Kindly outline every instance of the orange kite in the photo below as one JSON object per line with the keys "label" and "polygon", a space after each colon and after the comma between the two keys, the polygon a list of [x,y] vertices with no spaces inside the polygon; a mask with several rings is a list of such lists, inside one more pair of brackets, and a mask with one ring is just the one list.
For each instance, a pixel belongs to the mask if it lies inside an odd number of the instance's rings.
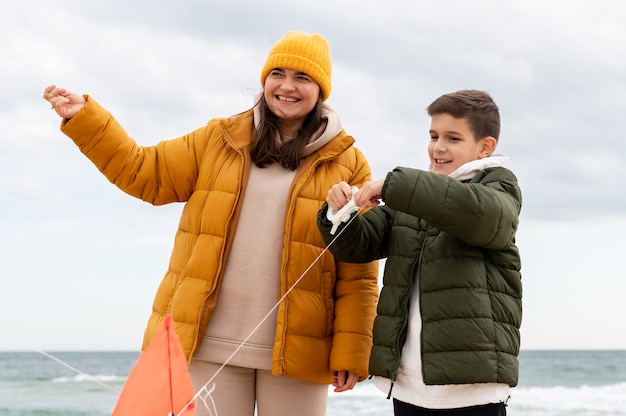
{"label": "orange kite", "polygon": [[151,342],[140,355],[135,365],[131,371],[120,395],[112,416],[195,416],[194,389],[187,368],[187,363],[172,321],[171,315],[167,315]]}

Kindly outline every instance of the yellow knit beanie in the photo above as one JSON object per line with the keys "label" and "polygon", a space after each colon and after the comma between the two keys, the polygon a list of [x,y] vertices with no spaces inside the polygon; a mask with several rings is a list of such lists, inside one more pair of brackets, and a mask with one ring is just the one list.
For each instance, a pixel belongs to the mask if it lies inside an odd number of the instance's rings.
{"label": "yellow knit beanie", "polygon": [[269,53],[266,63],[262,69],[260,79],[263,86],[267,77],[271,70],[275,68],[285,68],[303,72],[312,77],[320,87],[323,101],[325,101],[329,96],[331,92],[331,76],[332,66],[329,46],[327,40],[322,36],[318,34],[311,34],[295,31],[290,31],[283,36],[272,48]]}

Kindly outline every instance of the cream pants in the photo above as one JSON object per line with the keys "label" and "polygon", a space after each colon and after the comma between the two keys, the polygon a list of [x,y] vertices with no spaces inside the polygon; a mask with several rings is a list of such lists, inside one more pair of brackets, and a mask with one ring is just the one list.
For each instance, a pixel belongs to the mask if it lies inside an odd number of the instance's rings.
{"label": "cream pants", "polygon": [[[197,416],[274,416],[325,416],[329,389],[328,385],[309,382],[282,376],[273,376],[269,370],[260,370],[230,366],[225,366],[206,388],[209,392],[213,388],[209,398],[204,390],[196,399],[195,403]],[[222,365],[193,359],[188,368],[196,393],[218,370]]]}

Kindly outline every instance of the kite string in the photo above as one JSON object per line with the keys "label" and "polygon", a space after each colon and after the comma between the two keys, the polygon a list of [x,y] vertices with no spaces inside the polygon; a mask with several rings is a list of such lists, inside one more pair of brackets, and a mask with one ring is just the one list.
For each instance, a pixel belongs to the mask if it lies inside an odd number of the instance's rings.
{"label": "kite string", "polygon": [[[205,384],[204,384],[192,398],[179,412],[176,416],[180,416],[194,401],[203,391],[206,391],[213,404],[210,394],[215,390],[215,385],[212,386],[211,391],[207,390],[207,387],[228,364],[237,353],[244,347],[247,342],[280,305],[292,291],[329,249],[350,224],[356,219],[363,208],[359,208],[357,214],[352,216],[346,224],[320,253],[288,289],[285,293],[245,338]],[[206,407],[206,400],[202,399]]]}
{"label": "kite string", "polygon": [[69,369],[87,378],[95,383],[100,385],[105,388],[119,395],[121,391],[119,391],[105,383],[98,380],[94,377],[74,367],[52,355],[44,351],[37,349],[33,348],[33,350],[60,364]]}
{"label": "kite string", "polygon": [[42,83],[42,85],[47,85],[43,79],[40,73],[35,70],[34,66],[29,63],[9,42],[3,39],[2,42],[19,60],[35,77],[38,81]]}
{"label": "kite string", "polygon": [[[54,361],[97,384],[114,393],[119,395],[120,391],[84,372],[72,366],[66,362],[42,350],[31,347],[30,349]],[[2,38],[2,44],[14,54],[19,60],[32,74],[40,82],[45,85],[42,77],[28,61],[6,40]]]}
{"label": "kite string", "polygon": [[[208,385],[212,382],[223,369],[245,345],[249,339],[253,336],[260,327],[272,314],[313,267],[329,249],[332,245],[344,231],[355,219],[363,208],[360,208],[356,215],[353,216],[331,241],[320,253],[269,311],[253,329],[218,369],[208,381],[203,385],[193,397],[181,410],[176,416],[180,416],[193,402],[204,391],[210,400],[217,416],[217,410],[210,394],[215,390],[215,385],[209,390],[207,390]],[[73,371],[88,378],[90,380],[119,395],[121,392],[90,375],[76,368],[44,351],[33,348],[33,350],[47,357]],[[3,43],[9,48],[32,73],[39,81],[44,82],[41,76],[19,53],[6,42]],[[208,408],[205,398],[201,398],[205,405]]]}
{"label": "kite string", "polygon": [[[346,224],[312,262],[270,310],[253,329],[250,333],[239,345],[236,349],[225,361],[212,376],[185,405],[175,416],[181,416],[186,409],[198,398],[202,401],[209,412],[217,416],[217,410],[214,401],[211,396],[215,389],[215,383],[210,390],[207,388],[217,376],[240,350],[244,347],[247,342],[278,307],[328,250],[349,225],[355,220],[362,208],[346,223]],[[32,348],[32,350],[37,352],[71,370],[85,377],[91,381],[118,395],[121,393],[121,392],[90,375],[74,367],[60,359],[40,349]],[[207,401],[208,398],[214,411],[212,412]],[[204,398],[199,396],[204,393]]]}

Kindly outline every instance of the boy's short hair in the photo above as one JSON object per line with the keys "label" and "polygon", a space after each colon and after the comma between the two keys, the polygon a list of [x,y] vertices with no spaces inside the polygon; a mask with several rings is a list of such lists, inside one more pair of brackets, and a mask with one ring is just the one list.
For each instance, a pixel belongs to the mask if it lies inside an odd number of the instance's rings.
{"label": "boy's short hair", "polygon": [[442,95],[434,101],[427,107],[427,111],[430,116],[442,113],[446,113],[458,118],[465,118],[468,122],[470,128],[474,134],[476,140],[491,136],[498,140],[500,132],[500,121],[499,110],[496,104],[490,95],[483,91],[471,89],[468,89]]}

